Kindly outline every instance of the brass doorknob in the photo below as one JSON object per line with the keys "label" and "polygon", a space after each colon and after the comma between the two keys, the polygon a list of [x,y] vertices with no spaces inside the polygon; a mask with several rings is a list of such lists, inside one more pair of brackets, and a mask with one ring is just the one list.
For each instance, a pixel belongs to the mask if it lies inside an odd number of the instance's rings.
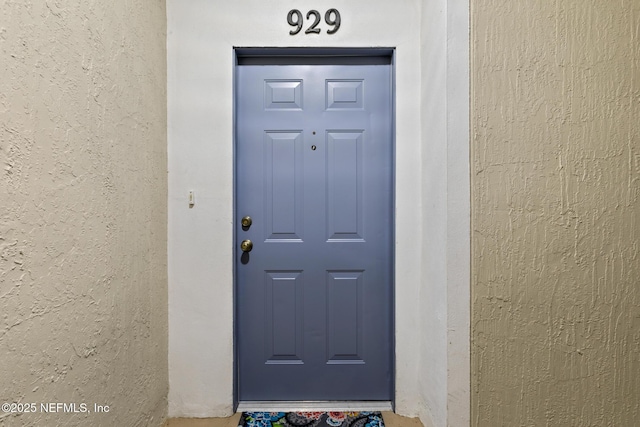
{"label": "brass doorknob", "polygon": [[241,243],[240,247],[243,252],[249,252],[252,250],[253,246],[253,244],[251,240],[243,240]]}
{"label": "brass doorknob", "polygon": [[242,227],[248,228],[249,227],[252,225],[252,220],[250,216],[244,216],[241,221]]}

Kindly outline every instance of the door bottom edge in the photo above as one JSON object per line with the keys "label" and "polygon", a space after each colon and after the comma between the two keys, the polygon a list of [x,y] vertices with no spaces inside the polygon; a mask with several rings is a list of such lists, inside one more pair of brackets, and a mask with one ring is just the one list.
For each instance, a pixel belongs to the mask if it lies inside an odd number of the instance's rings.
{"label": "door bottom edge", "polygon": [[342,412],[353,411],[393,411],[393,406],[391,401],[240,401],[238,403],[237,412],[275,412],[326,411],[338,411]]}

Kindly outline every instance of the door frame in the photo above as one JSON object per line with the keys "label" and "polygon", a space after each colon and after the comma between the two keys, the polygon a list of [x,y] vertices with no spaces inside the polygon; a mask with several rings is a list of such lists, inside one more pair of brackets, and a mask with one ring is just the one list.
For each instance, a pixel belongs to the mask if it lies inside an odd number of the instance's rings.
{"label": "door frame", "polygon": [[[237,164],[236,152],[237,142],[237,105],[236,101],[238,81],[237,77],[238,67],[244,65],[291,64],[310,64],[363,65],[384,63],[391,66],[391,79],[391,177],[392,181],[391,242],[395,242],[396,220],[395,216],[396,200],[395,188],[396,176],[396,109],[395,70],[396,52],[395,48],[378,47],[374,48],[346,47],[233,47],[233,88],[232,92],[233,148],[233,206],[234,230],[232,238],[232,253],[236,253],[238,245],[235,220],[237,216]],[[390,247],[391,259],[391,271],[392,283],[390,307],[391,317],[392,342],[391,367],[393,388],[391,401],[381,405],[371,402],[275,402],[275,404],[255,404],[250,408],[240,408],[244,410],[251,409],[268,411],[311,410],[394,410],[396,390],[395,359],[396,349],[395,310],[395,243]],[[237,293],[238,277],[237,272],[238,266],[237,257],[233,256],[233,412],[237,411],[240,404],[238,389],[238,339],[237,332],[238,308]]]}

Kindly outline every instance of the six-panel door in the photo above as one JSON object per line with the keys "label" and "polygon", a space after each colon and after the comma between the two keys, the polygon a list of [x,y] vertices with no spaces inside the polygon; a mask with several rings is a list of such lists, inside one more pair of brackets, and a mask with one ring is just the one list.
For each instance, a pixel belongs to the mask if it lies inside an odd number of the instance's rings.
{"label": "six-panel door", "polygon": [[[240,401],[271,400],[392,400],[392,301],[392,248],[393,222],[391,106],[391,65],[286,65],[238,66],[237,82],[236,213],[237,270],[236,293],[238,396]],[[253,246],[250,252],[242,252],[240,242],[250,240]],[[242,227],[240,219],[246,216],[253,218],[250,227]]]}

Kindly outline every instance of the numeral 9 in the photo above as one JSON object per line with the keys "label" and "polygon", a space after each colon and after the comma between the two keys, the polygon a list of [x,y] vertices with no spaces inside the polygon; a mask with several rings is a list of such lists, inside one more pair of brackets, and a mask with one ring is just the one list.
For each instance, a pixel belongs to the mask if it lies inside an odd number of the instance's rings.
{"label": "numeral 9", "polygon": [[[325,22],[329,25],[334,26],[334,28],[326,31],[328,34],[332,34],[336,33],[339,29],[341,24],[341,17],[339,11],[336,9],[329,9],[325,14]],[[333,19],[332,20],[331,15],[335,15]]]}
{"label": "numeral 9", "polygon": [[[290,31],[290,35],[294,35],[298,34],[301,30],[303,25],[303,15],[298,9],[293,9],[288,12],[287,18],[288,25],[298,27],[295,29]],[[297,18],[294,20],[294,16]]]}

